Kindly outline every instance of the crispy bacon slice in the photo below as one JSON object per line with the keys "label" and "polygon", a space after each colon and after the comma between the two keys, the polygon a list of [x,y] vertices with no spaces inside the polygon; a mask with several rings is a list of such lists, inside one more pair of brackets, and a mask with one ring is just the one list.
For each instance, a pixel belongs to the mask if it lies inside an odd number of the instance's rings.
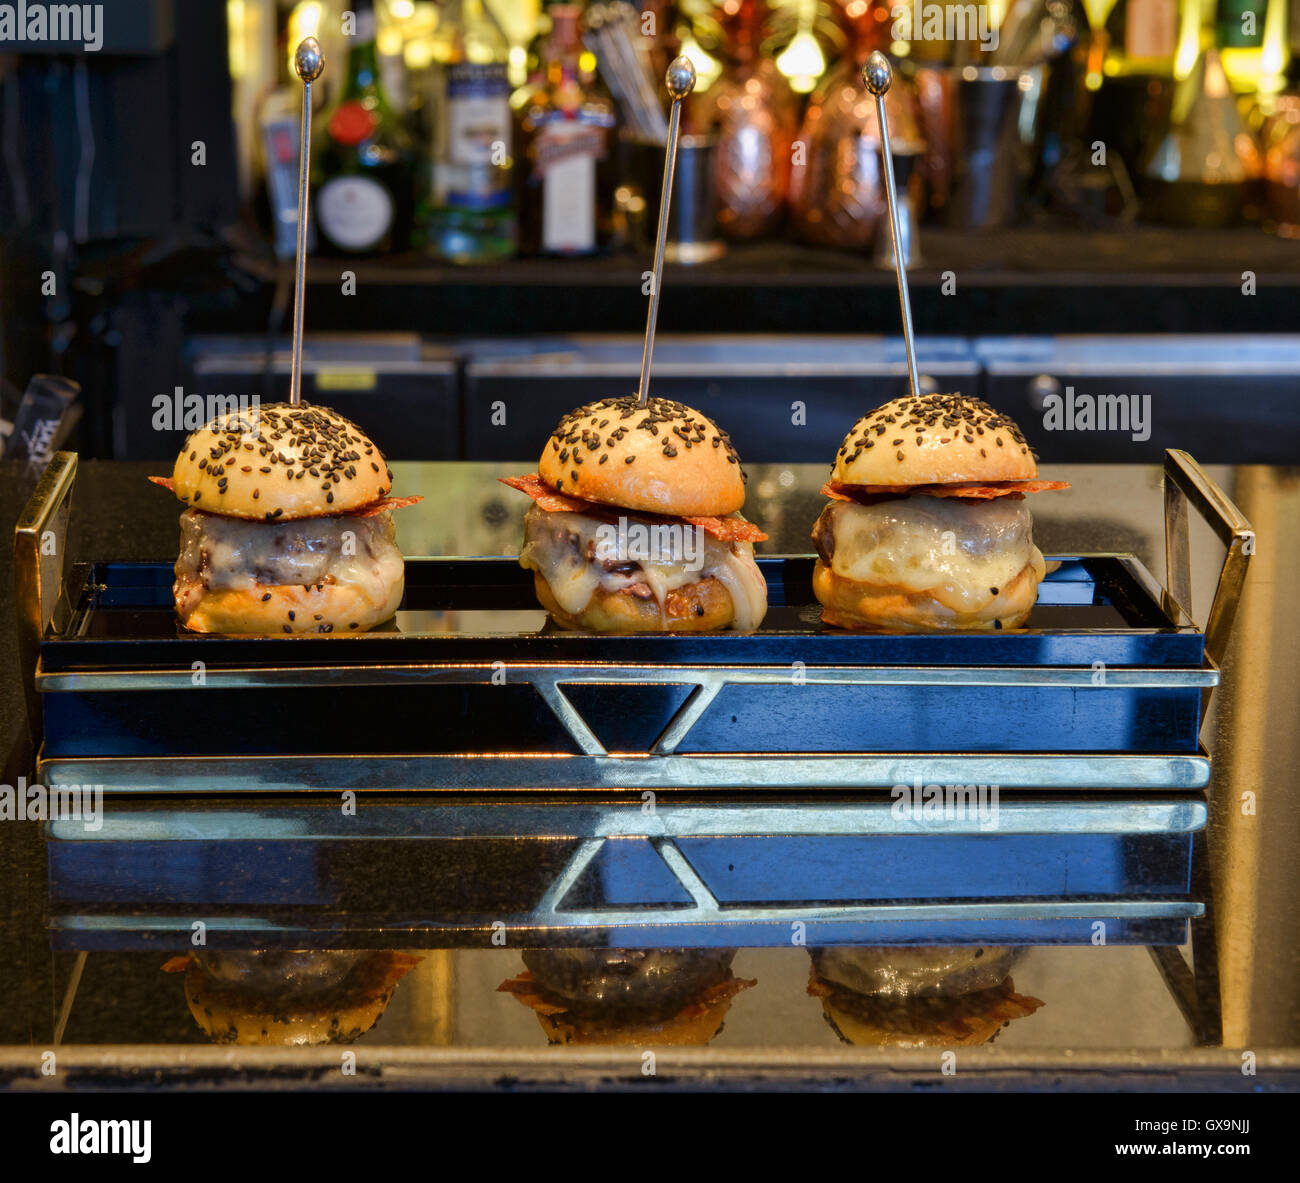
{"label": "crispy bacon slice", "polygon": [[385,497],[362,508],[343,516],[371,517],[388,510],[393,510],[407,507],[417,504],[423,500],[423,495],[415,495],[396,498],[390,497]]}
{"label": "crispy bacon slice", "polygon": [[[526,494],[546,512],[576,512],[611,522],[616,520],[619,507],[590,502],[557,492],[546,485],[536,473],[521,476],[497,478],[504,484]],[[723,542],[741,541],[754,542],[765,541],[768,536],[756,525],[741,518],[689,516],[679,519],[696,526]],[[636,516],[659,520],[672,520],[663,516],[636,511]]]}
{"label": "crispy bacon slice", "polygon": [[533,473],[522,476],[498,478],[500,482],[526,494],[544,510],[548,512],[569,512],[590,513],[594,516],[608,515],[610,511],[592,503],[557,492],[542,482],[539,474]]}
{"label": "crispy bacon slice", "polygon": [[[364,518],[376,516],[384,511],[408,507],[423,501],[422,495],[395,498],[386,496],[359,509],[336,515],[328,514],[308,515],[311,516],[354,516]],[[174,483],[171,477],[148,476],[149,481],[174,493]]]}
{"label": "crispy bacon slice", "polygon": [[821,489],[822,495],[835,500],[868,504],[877,501],[917,494],[934,497],[986,500],[1002,497],[1021,499],[1027,494],[1070,488],[1069,482],[1034,479],[1030,480],[981,483],[971,482],[951,484],[904,485],[896,486],[866,485],[851,485],[831,480]]}

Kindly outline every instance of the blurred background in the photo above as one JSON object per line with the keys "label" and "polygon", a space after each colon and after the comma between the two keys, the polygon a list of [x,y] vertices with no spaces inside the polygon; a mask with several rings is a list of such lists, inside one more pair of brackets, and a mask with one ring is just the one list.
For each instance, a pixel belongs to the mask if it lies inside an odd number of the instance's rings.
{"label": "blurred background", "polygon": [[[876,48],[895,61],[889,127],[925,386],[980,394],[1019,419],[1047,462],[1157,460],[1165,446],[1187,447],[1203,461],[1294,463],[1300,448],[1300,152],[1300,0],[1001,0],[993,4],[820,0],[543,3],[533,0],[117,0],[103,7],[101,47],[29,39],[0,41],[0,416],[8,456],[23,453],[21,394],[35,372],[79,383],[43,393],[76,405],[59,430],[87,457],[170,458],[186,428],[183,399],[194,394],[272,399],[287,391],[301,85],[291,71],[292,48],[308,33],[321,40],[328,65],[315,90],[304,394],[358,418],[395,459],[516,459],[530,455],[561,412],[588,398],[634,390],[666,132],[663,69],[680,52],[692,57],[700,81],[685,110],[656,360],[655,392],[688,400],[727,425],[752,461],[826,460],[858,413],[907,389],[874,112],[857,74]],[[1036,431],[1052,395],[1150,396],[1149,432]]]}

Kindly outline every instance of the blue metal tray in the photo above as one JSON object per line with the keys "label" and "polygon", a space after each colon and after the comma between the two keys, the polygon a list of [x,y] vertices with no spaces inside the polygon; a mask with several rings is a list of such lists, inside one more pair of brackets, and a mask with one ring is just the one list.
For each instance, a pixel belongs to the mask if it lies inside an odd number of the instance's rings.
{"label": "blue metal tray", "polygon": [[1204,905],[1188,896],[1193,834],[1206,824],[1203,797],[1165,795],[1092,801],[1023,795],[1001,801],[994,830],[976,818],[933,820],[898,816],[889,799],[820,798],[769,802],[665,797],[655,806],[591,798],[376,800],[349,817],[333,805],[278,800],[237,809],[190,804],[119,803],[97,831],[71,820],[48,824],[50,926],[55,947],[80,949],[189,948],[196,920],[213,948],[285,948],[519,945],[655,947],[863,944],[1098,943],[1181,944]]}
{"label": "blue metal tray", "polygon": [[[1057,789],[1194,789],[1208,783],[1209,761],[1197,737],[1254,538],[1248,523],[1188,456],[1171,451],[1166,468],[1167,591],[1132,556],[1064,556],[1043,583],[1027,627],[1002,633],[898,635],[847,632],[822,626],[811,588],[811,556],[762,558],[772,608],[757,634],[603,636],[556,630],[535,603],[529,574],[508,558],[408,559],[406,600],[390,628],[358,636],[211,637],[188,634],[173,619],[168,564],[97,563],[57,577],[69,608],[56,619],[41,551],[30,557],[19,586],[34,586],[32,716],[44,719],[39,774],[47,782],[100,785],[119,792],[214,792],[326,790],[765,789],[885,788],[917,781]],[[1230,548],[1205,632],[1188,616],[1187,504],[1206,515]],[[20,528],[19,554],[65,511],[76,463],[52,468]]]}

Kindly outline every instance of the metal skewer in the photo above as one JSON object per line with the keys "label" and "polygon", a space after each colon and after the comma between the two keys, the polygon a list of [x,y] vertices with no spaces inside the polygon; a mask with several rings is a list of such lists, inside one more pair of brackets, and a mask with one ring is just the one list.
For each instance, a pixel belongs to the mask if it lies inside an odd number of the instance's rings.
{"label": "metal skewer", "polygon": [[295,71],[303,82],[303,93],[301,127],[296,262],[290,386],[289,401],[293,406],[301,402],[301,373],[307,229],[309,193],[311,115],[311,84],[323,73],[324,59],[319,43],[310,35],[298,45],[294,58]]}
{"label": "metal skewer", "polygon": [[645,406],[649,393],[649,376],[658,311],[671,196],[674,180],[676,156],[679,137],[682,100],[693,90],[696,80],[696,73],[693,65],[687,57],[678,57],[668,67],[665,80],[667,89],[672,100],[665,157],[665,166],[659,213],[658,229],[653,268],[653,285],[651,290],[638,392],[638,406]]}
{"label": "metal skewer", "polygon": [[880,135],[883,173],[901,310],[911,394],[917,396],[921,395],[915,352],[914,333],[902,243],[902,233],[895,186],[890,137],[885,106],[885,96],[892,84],[893,70],[888,58],[881,52],[873,51],[862,68],[862,77],[867,90],[875,99]]}

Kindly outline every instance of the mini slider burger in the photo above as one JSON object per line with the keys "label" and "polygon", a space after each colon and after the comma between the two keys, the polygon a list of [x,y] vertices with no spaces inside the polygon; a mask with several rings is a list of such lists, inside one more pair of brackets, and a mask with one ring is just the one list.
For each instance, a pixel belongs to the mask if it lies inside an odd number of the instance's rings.
{"label": "mini slider burger", "polygon": [[420,497],[389,498],[393,477],[379,449],[356,425],[326,407],[269,403],[220,416],[188,437],[169,478],[149,478],[172,491],[189,507],[181,516],[181,551],[175,566],[174,598],[180,622],[194,632],[255,635],[365,631],[393,616],[404,591],[404,563],[389,510],[419,502]]}
{"label": "mini slider burger", "polygon": [[812,584],[825,623],[841,627],[905,631],[1002,629],[1019,626],[1030,616],[1045,569],[1044,558],[1032,540],[1032,518],[1023,498],[1029,493],[1067,488],[1068,483],[1038,479],[1035,456],[1015,423],[982,401],[958,395],[929,395],[892,400],[856,422],[840,447],[829,483],[821,491],[831,500],[812,530],[818,556]]}
{"label": "mini slider burger", "polygon": [[739,514],[745,499],[745,477],[729,437],[704,415],[678,402],[652,397],[643,405],[631,396],[596,401],[564,417],[544,448],[537,473],[502,480],[534,499],[526,518],[520,565],[533,571],[536,594],[553,619],[563,627],[609,633],[756,630],[767,610],[767,585],[754,560],[752,544],[767,536]]}
{"label": "mini slider burger", "polygon": [[810,949],[811,969],[808,993],[821,1000],[826,1021],[844,1042],[859,1046],[934,1047],[973,1046],[988,1043],[1014,1019],[1027,1017],[1044,1005],[1040,1000],[1016,993],[1010,973],[1025,951],[1014,947],[865,947]]}
{"label": "mini slider burger", "polygon": [[185,996],[194,1019],[213,1042],[220,1044],[283,1046],[309,1046],[353,1042],[376,1025],[390,1002],[399,982],[422,958],[395,951],[297,951],[205,952],[174,957],[162,966],[164,972],[185,974]]}
{"label": "mini slider burger", "polygon": [[526,971],[497,987],[534,1011],[551,1044],[704,1045],[720,1032],[734,995],[755,985],[757,981],[735,978],[731,969],[735,949],[704,950],[664,949],[618,950],[550,949],[523,952]]}

